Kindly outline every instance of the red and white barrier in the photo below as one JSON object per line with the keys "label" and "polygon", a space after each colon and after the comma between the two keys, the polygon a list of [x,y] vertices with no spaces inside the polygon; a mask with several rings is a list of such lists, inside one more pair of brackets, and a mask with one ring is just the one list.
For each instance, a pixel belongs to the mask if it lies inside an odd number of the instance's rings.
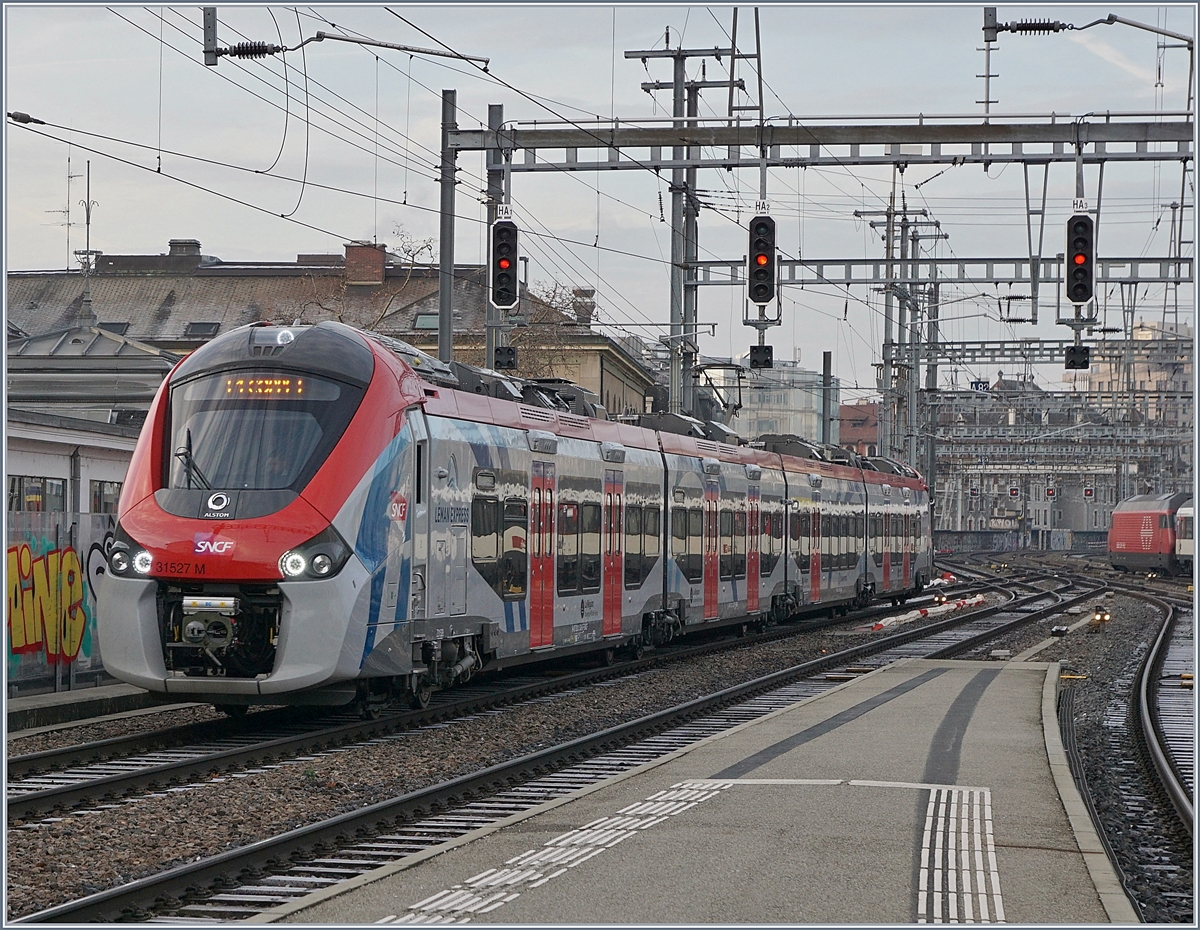
{"label": "red and white barrier", "polygon": [[874,624],[871,629],[876,632],[891,626],[898,625],[922,618],[938,616],[964,608],[982,605],[986,599],[982,594],[974,597],[927,608],[915,609],[893,617],[886,618]]}

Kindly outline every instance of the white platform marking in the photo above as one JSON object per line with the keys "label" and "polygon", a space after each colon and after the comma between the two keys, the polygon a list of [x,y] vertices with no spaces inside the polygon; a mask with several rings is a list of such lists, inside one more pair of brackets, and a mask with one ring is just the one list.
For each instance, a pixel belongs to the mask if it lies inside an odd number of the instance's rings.
{"label": "white platform marking", "polygon": [[1005,923],[993,835],[990,788],[852,779],[693,779],[675,784],[671,788],[548,840],[541,848],[528,850],[504,863],[505,868],[491,869],[409,906],[404,915],[389,915],[375,923],[434,924],[467,923],[516,899],[521,893],[540,887],[599,854],[734,787],[775,786],[839,786],[926,790],[930,792],[922,838],[917,903],[917,923]]}
{"label": "white platform marking", "polygon": [[[730,783],[707,781],[702,785],[692,782],[682,782],[621,810],[614,816],[601,818],[547,841],[542,848],[527,851],[507,861],[504,869],[490,869],[468,880],[413,904],[403,916],[391,915],[375,923],[466,923],[474,916],[488,913],[517,898],[522,891],[537,888],[608,849],[714,797]],[[491,891],[499,885],[508,889],[502,892]]]}
{"label": "white platform marking", "polygon": [[923,833],[918,886],[917,923],[1001,923],[1005,921],[994,843],[990,791],[986,788],[959,788],[947,786],[929,786],[930,792]]}

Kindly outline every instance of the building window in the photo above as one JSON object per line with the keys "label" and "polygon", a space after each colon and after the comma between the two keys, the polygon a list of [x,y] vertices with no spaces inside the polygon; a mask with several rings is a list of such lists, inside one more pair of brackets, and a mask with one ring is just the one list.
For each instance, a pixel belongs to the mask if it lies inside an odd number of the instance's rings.
{"label": "building window", "polygon": [[416,315],[413,326],[414,330],[437,330],[439,327],[439,315],[435,313],[421,313]]}
{"label": "building window", "polygon": [[117,512],[117,506],[122,486],[122,482],[90,480],[91,502],[90,513],[112,514]]}
{"label": "building window", "polygon": [[124,335],[128,330],[130,324],[127,322],[100,322],[97,327],[103,331],[119,335]]}
{"label": "building window", "polygon": [[221,324],[218,322],[189,322],[185,329],[184,338],[193,339],[210,339],[218,333]]}
{"label": "building window", "polygon": [[20,512],[66,512],[66,480],[31,476],[9,476],[8,510]]}

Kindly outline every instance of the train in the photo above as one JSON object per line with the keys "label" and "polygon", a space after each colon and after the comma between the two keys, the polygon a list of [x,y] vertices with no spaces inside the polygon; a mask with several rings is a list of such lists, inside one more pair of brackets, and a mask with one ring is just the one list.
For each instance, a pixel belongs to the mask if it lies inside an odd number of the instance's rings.
{"label": "train", "polygon": [[[1108,537],[1108,556],[1113,567],[1120,571],[1157,572],[1169,575],[1178,575],[1191,570],[1191,495],[1185,492],[1136,495],[1119,502],[1113,511]],[[1188,553],[1186,559],[1187,569],[1178,550],[1181,542],[1177,529],[1178,514],[1186,507]]]}
{"label": "train", "polygon": [[1190,497],[1178,510],[1175,518],[1176,540],[1176,559],[1181,573],[1190,577],[1193,573],[1194,535],[1194,508],[1193,501]]}
{"label": "train", "polygon": [[395,701],[424,707],[433,690],[459,684],[484,671],[590,652],[610,662],[619,650],[636,653],[701,629],[765,624],[918,595],[933,575],[929,492],[922,477],[907,465],[780,436],[747,446],[721,440],[720,426],[670,414],[610,420],[593,393],[563,380],[527,380],[432,357],[403,342],[327,320],[313,325],[250,324],[214,339],[179,362],[155,395],[133,454],[113,527],[89,576],[95,588],[100,652],[107,671],[166,700],[211,703],[233,715],[254,704],[358,705],[366,716]]}

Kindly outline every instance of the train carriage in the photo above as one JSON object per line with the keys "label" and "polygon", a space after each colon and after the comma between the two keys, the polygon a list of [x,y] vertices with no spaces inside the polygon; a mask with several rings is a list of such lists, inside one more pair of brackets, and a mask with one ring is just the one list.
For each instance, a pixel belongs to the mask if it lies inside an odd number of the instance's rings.
{"label": "train carriage", "polygon": [[344,703],[357,699],[365,713],[397,697],[424,705],[432,689],[466,681],[477,671],[594,650],[639,649],[702,626],[761,622],[914,594],[929,576],[928,496],[918,475],[895,463],[832,463],[784,449],[737,446],[580,414],[576,397],[463,366],[448,367],[401,343],[333,323],[310,326],[251,325],[222,336],[182,361],[159,389],[138,442],[96,583],[101,647],[112,674],[171,699],[210,701],[233,712],[251,703]]}
{"label": "train carriage", "polygon": [[1180,567],[1176,554],[1176,513],[1189,497],[1186,492],[1137,495],[1122,501],[1114,508],[1108,536],[1108,552],[1111,564],[1119,571],[1157,571],[1169,574],[1179,574]]}
{"label": "train carriage", "polygon": [[1189,498],[1187,502],[1180,506],[1176,514],[1176,557],[1181,573],[1191,576],[1193,569],[1194,541],[1194,510],[1193,501]]}

